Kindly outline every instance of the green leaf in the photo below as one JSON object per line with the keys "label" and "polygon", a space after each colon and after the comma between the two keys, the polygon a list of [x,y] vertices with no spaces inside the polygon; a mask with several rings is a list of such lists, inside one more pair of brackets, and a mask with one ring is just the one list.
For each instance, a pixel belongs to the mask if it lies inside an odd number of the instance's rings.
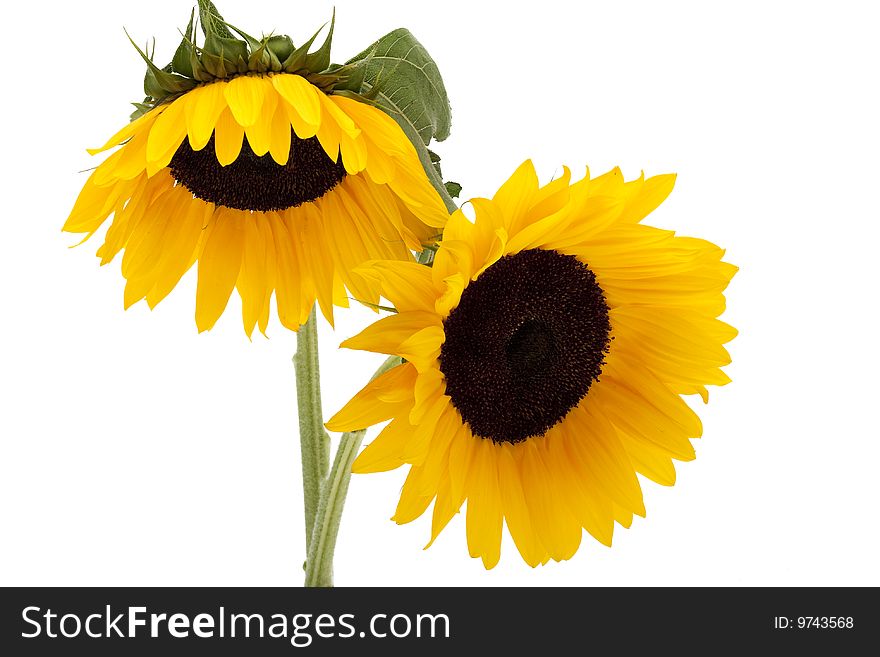
{"label": "green leaf", "polygon": [[408,30],[400,28],[381,38],[347,63],[351,64],[361,60],[369,60],[364,79],[364,88],[360,91],[368,97],[374,97],[380,107],[400,122],[399,116],[405,118],[424,146],[428,146],[432,139],[442,141],[449,136],[451,125],[451,109],[445,87],[437,65],[426,50]]}
{"label": "green leaf", "polygon": [[448,181],[444,183],[447,192],[452,199],[459,198],[462,190],[462,187],[458,182]]}
{"label": "green leaf", "polygon": [[211,0],[198,0],[199,14],[203,32],[207,39],[211,33],[222,38],[232,39],[233,35],[227,27],[223,18]]}

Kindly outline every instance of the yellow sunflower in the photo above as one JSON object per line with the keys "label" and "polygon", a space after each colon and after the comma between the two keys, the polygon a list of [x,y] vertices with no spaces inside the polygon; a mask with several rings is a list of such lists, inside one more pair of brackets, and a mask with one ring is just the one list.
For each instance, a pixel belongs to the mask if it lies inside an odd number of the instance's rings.
{"label": "yellow sunflower", "polygon": [[667,197],[675,180],[671,174],[625,183],[619,170],[570,184],[570,173],[540,188],[532,163],[526,161],[491,199],[473,199],[474,223],[457,211],[448,222],[432,268],[412,263],[373,262],[364,274],[374,278],[398,311],[343,343],[344,347],[398,355],[407,361],[367,385],[326,425],[335,431],[350,430],[392,420],[354,462],[355,473],[385,471],[407,464],[411,465],[393,520],[406,524],[422,514],[433,501],[432,542],[467,500],[466,533],[470,554],[490,568],[498,563],[504,522],[524,560],[532,566],[573,557],[584,529],[602,543],[611,545],[614,521],[628,528],[634,515],[646,514],[637,473],[666,486],[675,483],[673,460],[692,460],[696,455],[689,439],[701,436],[701,421],[680,395],[698,393],[707,401],[706,385],[724,385],[730,380],[720,368],[731,361],[724,346],[737,331],[716,318],[725,308],[723,292],[738,268],[722,261],[724,251],[713,244],[638,223]]}
{"label": "yellow sunflower", "polygon": [[[257,41],[223,22],[211,3],[200,2],[206,44],[197,47],[192,19],[172,65],[161,70],[140,50],[148,65],[146,102],[138,104],[140,115],[91,154],[117,149],[91,173],[63,229],[90,237],[112,214],[113,220],[97,253],[104,265],[124,249],[125,308],[144,298],[151,308],[160,302],[198,260],[196,320],[199,331],[210,329],[223,312],[235,287],[241,296],[245,330],[250,336],[257,324],[265,333],[273,291],[281,324],[295,330],[305,322],[316,299],[331,323],[334,305],[348,306],[347,289],[359,302],[378,302],[378,285],[353,270],[370,259],[412,260],[411,252],[438,235],[449,214],[428,179],[415,148],[396,121],[358,93],[363,83],[364,62],[329,68],[329,39],[318,52],[308,52],[314,38],[296,50],[288,37],[270,36]],[[247,38],[235,40],[230,28]]]}

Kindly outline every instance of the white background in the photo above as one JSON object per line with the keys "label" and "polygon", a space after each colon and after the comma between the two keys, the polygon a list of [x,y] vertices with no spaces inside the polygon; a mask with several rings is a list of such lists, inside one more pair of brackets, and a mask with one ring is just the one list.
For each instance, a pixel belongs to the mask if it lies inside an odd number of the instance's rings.
{"label": "white background", "polygon": [[[533,569],[523,564],[506,536],[500,566],[489,572],[467,555],[461,514],[428,552],[429,515],[403,528],[389,522],[405,472],[354,477],[339,541],[335,578],[340,585],[878,585],[877,470],[880,452],[877,424],[877,347],[878,127],[876,15],[870,3],[798,3],[410,2],[337,0],[336,60],[343,60],[396,26],[409,26],[440,64],[454,109],[453,136],[438,147],[447,176],[464,184],[464,196],[490,196],[522,160],[531,156],[545,182],[567,165],[599,173],[619,164],[628,178],[677,171],[676,190],[649,222],[716,241],[742,269],[729,289],[726,319],[741,330],[731,347],[733,385],[713,391],[710,405],[699,409],[706,427],[696,461],[678,466],[679,482],[671,489],[643,482],[648,516],[617,532],[611,550],[587,539],[572,561]],[[7,6],[2,112],[3,154],[2,324],[0,328],[0,527],[0,584],[9,585],[296,585],[302,581],[303,533],[292,355],[296,336],[273,323],[269,340],[243,336],[236,297],[214,331],[198,336],[193,318],[195,271],[152,313],[142,304],[123,312],[119,260],[101,270],[93,256],[100,239],[70,251],[73,237],[58,232],[86,175],[76,172],[94,165],[83,149],[99,144],[126,121],[129,101],[140,100],[143,65],[121,31],[125,25],[140,42],[157,35],[159,64],[170,58],[191,7],[182,1],[100,2],[17,3]],[[336,335],[322,325],[325,412],[333,413],[361,386],[380,359],[375,355],[336,351],[338,343],[374,319],[371,312],[340,312]],[[220,0],[226,18],[253,33],[278,29],[300,42],[331,15],[331,2]]]}

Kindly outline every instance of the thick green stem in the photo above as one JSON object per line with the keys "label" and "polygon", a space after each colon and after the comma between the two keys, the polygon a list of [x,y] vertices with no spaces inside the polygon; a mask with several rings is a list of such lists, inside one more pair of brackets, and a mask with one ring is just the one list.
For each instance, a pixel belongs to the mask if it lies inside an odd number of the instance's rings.
{"label": "thick green stem", "polygon": [[312,541],[312,532],[319,503],[322,485],[327,475],[329,463],[329,438],[323,426],[323,415],[321,401],[316,312],[313,308],[307,322],[300,329],[297,335],[297,350],[293,359],[296,375],[302,467],[305,519],[306,547],[308,552]]}
{"label": "thick green stem", "polygon": [[[329,476],[325,481],[321,491],[306,564],[305,587],[333,587],[333,560],[338,533],[351,475],[351,468],[365,434],[366,429],[343,433]],[[394,356],[387,359],[370,379],[374,379],[403,362],[399,357]]]}
{"label": "thick green stem", "polygon": [[312,535],[313,539],[309,550],[306,568],[305,587],[333,587],[333,557],[343,510],[351,475],[351,467],[365,434],[365,430],[343,433],[334,461],[333,466],[323,488],[317,511],[316,522]]}

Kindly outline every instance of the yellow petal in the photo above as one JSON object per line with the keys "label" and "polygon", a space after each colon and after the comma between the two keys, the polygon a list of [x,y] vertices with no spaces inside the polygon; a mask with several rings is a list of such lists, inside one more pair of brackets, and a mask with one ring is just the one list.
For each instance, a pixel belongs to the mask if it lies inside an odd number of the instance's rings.
{"label": "yellow petal", "polygon": [[237,159],[242,148],[244,136],[244,128],[236,122],[229,108],[225,108],[221,114],[217,122],[215,130],[215,150],[218,161],[222,166],[227,166]]}
{"label": "yellow petal", "polygon": [[583,436],[572,430],[568,424],[560,423],[550,430],[545,437],[547,448],[543,453],[548,466],[555,473],[565,500],[574,518],[597,540],[608,547],[612,544],[614,525],[610,499],[603,494],[593,478],[570,458],[566,445],[569,440],[582,440]]}
{"label": "yellow petal", "polygon": [[327,236],[321,214],[313,203],[305,203],[300,208],[300,221],[303,234],[303,242],[306,247],[304,255],[309,262],[309,267],[316,297],[322,311],[329,323],[333,326],[334,282],[338,277],[335,273],[333,258],[328,248],[328,244],[331,240]]}
{"label": "yellow petal", "polygon": [[444,395],[446,386],[444,375],[435,367],[422,372],[416,368],[419,373],[413,388],[414,404],[410,412],[409,418],[412,424],[419,424],[438,398]]}
{"label": "yellow petal", "polygon": [[145,201],[146,191],[149,180],[144,173],[138,180],[136,188],[121,210],[117,207],[113,221],[105,236],[104,242],[95,255],[100,257],[102,266],[110,262],[122,248],[147,207],[147,201]]}
{"label": "yellow petal", "polygon": [[164,112],[158,117],[150,130],[147,146],[147,171],[150,176],[167,166],[176,151],[186,136],[186,128],[185,113],[186,98],[183,96],[172,102]]}
{"label": "yellow petal", "polygon": [[452,493],[454,497],[463,497],[466,492],[466,486],[476,446],[481,439],[473,437],[467,425],[462,424],[450,446],[449,461],[449,473]]}
{"label": "yellow petal", "polygon": [[[439,395],[430,407],[426,409],[414,426],[414,430],[410,440],[406,444],[403,455],[404,460],[409,463],[420,464],[424,462],[430,450],[432,440],[433,440],[438,422],[443,415],[451,411],[449,396]],[[410,413],[410,422],[412,422],[412,413]]]}
{"label": "yellow petal", "polygon": [[415,383],[416,375],[415,368],[409,364],[403,364],[392,369],[370,382],[326,423],[326,427],[332,431],[352,431],[366,428],[389,419],[402,402],[396,400],[400,397],[390,397],[396,401],[387,402],[383,400],[383,395],[394,394],[410,394]]}
{"label": "yellow petal", "polygon": [[254,125],[260,118],[265,100],[271,93],[271,87],[264,78],[256,76],[244,75],[232,79],[224,86],[224,96],[234,118],[239,125],[246,128]]}
{"label": "yellow petal", "polygon": [[493,568],[499,562],[502,525],[502,518],[500,494],[498,483],[498,475],[493,452],[495,447],[489,440],[484,440],[476,447],[475,458],[468,484],[468,496],[466,530],[470,556],[474,558],[481,557],[486,570]]}
{"label": "yellow petal", "polygon": [[198,87],[187,94],[185,112],[187,131],[190,147],[197,151],[205,147],[214,131],[220,116],[227,105],[224,91],[226,83],[221,81]]}
{"label": "yellow petal", "polygon": [[220,207],[214,217],[204,248],[199,259],[196,305],[196,323],[200,332],[211,329],[223,312],[228,302],[241,268],[243,247],[244,213]]}
{"label": "yellow petal", "polygon": [[433,287],[430,268],[416,263],[383,261],[374,263],[367,269],[363,271],[365,275],[377,277],[383,283],[383,293],[394,305],[397,310],[402,312],[415,311],[422,311],[433,312],[437,294]]}
{"label": "yellow petal", "polygon": [[237,281],[237,287],[242,300],[242,317],[246,334],[250,337],[259,319],[267,297],[271,292],[268,267],[269,263],[268,253],[269,245],[264,232],[258,224],[267,220],[262,213],[254,213],[244,218],[244,246],[241,272]]}
{"label": "yellow petal", "polygon": [[676,174],[666,174],[652,177],[646,180],[637,195],[629,201],[621,215],[620,220],[624,222],[639,222],[659,206],[670,195],[676,180]]}
{"label": "yellow petal", "polygon": [[115,166],[112,174],[118,179],[126,180],[139,175],[147,169],[147,160],[146,153],[149,134],[145,132],[141,132],[133,138],[119,150],[120,157]]}
{"label": "yellow petal", "polygon": [[418,492],[418,480],[421,473],[421,468],[413,465],[401,491],[401,496],[395,513],[392,520],[399,524],[405,524],[419,517],[427,508],[433,497],[432,495],[423,495]]}
{"label": "yellow petal", "polygon": [[405,463],[402,456],[406,442],[410,439],[414,427],[410,425],[405,415],[394,419],[381,431],[374,441],[367,445],[354,462],[352,466],[352,473],[370,473],[387,471],[399,467]]}
{"label": "yellow petal", "polygon": [[458,513],[463,502],[463,498],[453,496],[449,476],[442,478],[435,500],[432,517],[432,534],[431,539],[425,547],[425,550],[432,545],[440,533],[454,516]]}
{"label": "yellow petal", "polygon": [[276,270],[276,302],[279,319],[284,327],[297,331],[302,323],[301,318],[303,308],[302,303],[302,290],[299,254],[300,250],[297,237],[297,227],[287,220],[286,213],[269,213],[269,221],[275,246]]}
{"label": "yellow petal", "polygon": [[463,292],[465,288],[465,277],[460,272],[445,278],[444,282],[446,289],[442,295],[435,303],[435,311],[441,317],[447,317],[451,311],[459,304]]}
{"label": "yellow petal", "polygon": [[280,104],[275,110],[270,128],[270,146],[269,151],[274,161],[278,164],[282,166],[286,165],[289,159],[291,142],[291,126],[285,110]]}
{"label": "yellow petal", "polygon": [[368,155],[367,144],[361,135],[353,138],[343,131],[340,136],[340,144],[341,154],[346,172],[350,175],[356,175],[366,168]]}
{"label": "yellow petal", "polygon": [[214,212],[212,205],[190,198],[174,218],[174,226],[168,231],[163,247],[163,254],[155,284],[147,294],[146,299],[149,306],[153,308],[166,297],[195,262],[197,248],[203,231]]}
{"label": "yellow petal", "polygon": [[434,496],[441,485],[441,480],[446,476],[449,446],[460,426],[457,415],[448,405],[438,420],[431,439],[430,447],[424,460],[421,464],[422,468],[421,475],[416,483],[419,494]]}
{"label": "yellow petal", "polygon": [[115,186],[99,186],[94,184],[93,180],[97,172],[93,172],[83,187],[66,222],[63,227],[63,231],[77,233],[90,232],[97,229],[113,209],[119,196],[119,189]]}
{"label": "yellow petal", "polygon": [[140,279],[150,274],[160,261],[163,255],[163,244],[168,227],[177,219],[176,215],[182,207],[180,196],[173,187],[167,191],[149,207],[145,215],[136,227],[126,245],[122,263],[122,274],[127,279]]}
{"label": "yellow petal", "polygon": [[161,113],[162,114],[169,105],[163,105],[154,109],[135,120],[130,122],[110,138],[101,148],[87,149],[88,154],[95,155],[110,149],[126,141],[135,135],[141,132],[149,132],[149,129]]}
{"label": "yellow petal", "polygon": [[401,344],[423,329],[437,324],[438,320],[436,315],[422,311],[398,313],[384,318],[372,324],[355,336],[342,342],[339,347],[388,354],[396,354]]}
{"label": "yellow petal", "polygon": [[369,279],[359,271],[354,271],[373,257],[364,241],[365,237],[344,205],[336,192],[347,182],[343,181],[334,191],[317,200],[313,205],[321,215],[325,235],[332,236],[326,243],[334,262],[334,303],[340,305],[348,299],[343,288],[336,286],[336,275],[352,293],[354,299],[371,305],[379,302],[379,283],[375,278]]}
{"label": "yellow petal", "polygon": [[319,98],[320,91],[299,75],[289,74],[280,74],[271,76],[271,81],[275,89],[296,113],[301,122],[317,128],[321,123],[321,106]]}
{"label": "yellow petal", "polygon": [[513,447],[505,443],[501,447],[498,457],[498,466],[500,497],[505,518],[512,538],[524,560],[533,568],[544,561],[545,550],[538,539],[529,516],[529,511],[523,491],[522,479],[519,473],[513,454]]}
{"label": "yellow petal", "polygon": [[517,231],[527,214],[538,191],[538,178],[531,160],[526,160],[499,189],[492,200],[500,209],[504,216],[505,223],[504,227],[509,234]]}
{"label": "yellow petal", "polygon": [[581,528],[571,515],[565,502],[557,492],[557,472],[551,472],[544,461],[541,451],[533,440],[526,440],[524,447],[524,453],[521,464],[520,472],[524,489],[524,496],[534,528],[538,534],[541,542],[554,560],[559,561],[571,558],[579,546],[581,535]]}
{"label": "yellow petal", "polygon": [[400,345],[397,354],[410,362],[421,372],[426,372],[435,367],[440,353],[441,346],[445,340],[445,333],[441,327],[434,325],[422,329],[411,336]]}
{"label": "yellow petal", "polygon": [[332,99],[325,94],[319,92],[318,97],[321,103],[322,111],[322,124],[330,120],[338,126],[342,132],[352,138],[355,138],[360,135],[361,131],[350,116]]}
{"label": "yellow petal", "polygon": [[268,153],[272,144],[274,117],[278,101],[278,97],[273,93],[269,93],[264,99],[261,110],[256,120],[250,125],[245,127],[245,133],[251,148],[256,155],[261,157]]}
{"label": "yellow petal", "polygon": [[369,135],[370,139],[383,152],[398,155],[414,156],[415,151],[411,143],[394,119],[379,109],[346,97],[334,95],[329,98],[361,129],[363,134]]}
{"label": "yellow petal", "polygon": [[336,122],[328,118],[326,114],[322,117],[322,121],[315,134],[326,154],[333,162],[337,162],[340,154],[340,148],[341,130]]}
{"label": "yellow petal", "polygon": [[594,411],[575,407],[564,421],[572,423],[572,431],[577,431],[578,439],[570,440],[566,446],[572,448],[568,456],[594,479],[602,489],[615,503],[632,511],[644,513],[644,507],[640,485],[626,453],[619,441],[615,430],[601,414]]}

